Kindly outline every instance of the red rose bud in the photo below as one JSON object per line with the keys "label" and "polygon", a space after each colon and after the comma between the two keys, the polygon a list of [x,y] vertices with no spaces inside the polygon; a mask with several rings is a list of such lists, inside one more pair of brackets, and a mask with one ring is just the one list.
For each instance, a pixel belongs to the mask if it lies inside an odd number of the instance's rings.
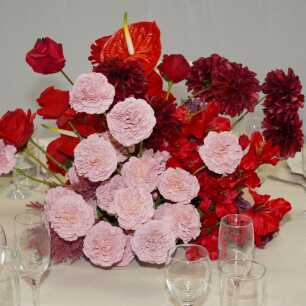
{"label": "red rose bud", "polygon": [[33,49],[29,51],[26,55],[26,61],[36,73],[49,74],[56,73],[62,70],[65,65],[65,60],[62,45],[56,42],[48,37],[37,40]]}
{"label": "red rose bud", "polygon": [[32,136],[34,128],[33,121],[35,117],[35,113],[33,115],[29,109],[26,113],[23,109],[17,109],[14,111],[9,111],[5,114],[3,116],[0,120],[0,137],[8,144],[13,145],[19,150],[26,145],[30,137]]}
{"label": "red rose bud", "polygon": [[53,87],[49,87],[43,91],[40,96],[37,100],[38,104],[42,107],[36,112],[45,119],[56,119],[63,115],[65,111],[69,108],[69,91],[60,90]]}
{"label": "red rose bud", "polygon": [[171,55],[164,55],[162,63],[158,66],[159,71],[162,76],[168,81],[170,81],[174,83],[177,83],[187,78],[189,74],[190,70],[190,66],[188,62],[183,55],[177,54],[173,54]]}

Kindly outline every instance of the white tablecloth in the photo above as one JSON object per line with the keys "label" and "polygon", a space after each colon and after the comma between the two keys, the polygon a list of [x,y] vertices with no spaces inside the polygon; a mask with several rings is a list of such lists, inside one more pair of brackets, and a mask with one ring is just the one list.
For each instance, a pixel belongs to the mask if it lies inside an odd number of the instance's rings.
{"label": "white tablecloth", "polygon": [[[62,264],[52,267],[51,272],[42,284],[41,291],[41,306],[162,306],[173,305],[169,300],[164,283],[164,270],[148,267],[141,267],[135,262],[128,267],[105,270],[94,267],[84,260],[71,264]],[[303,211],[306,207],[306,194],[304,189],[298,186],[283,183],[267,179],[260,190],[276,197],[284,197],[292,203],[293,209],[289,216],[283,221],[279,235],[262,250],[256,249],[256,260],[265,264],[268,270],[267,275],[267,306],[306,306],[306,214],[303,216]],[[0,223],[6,228],[10,245],[12,243],[13,235],[13,218],[15,214],[23,211],[28,200],[18,201],[12,201],[7,199],[2,191],[0,199]],[[213,306],[219,305],[219,299],[217,289],[217,279],[214,279],[214,287],[204,305]],[[22,306],[31,306],[31,295],[27,285],[22,284]],[[42,192],[36,192],[30,200],[40,199],[44,196]]]}

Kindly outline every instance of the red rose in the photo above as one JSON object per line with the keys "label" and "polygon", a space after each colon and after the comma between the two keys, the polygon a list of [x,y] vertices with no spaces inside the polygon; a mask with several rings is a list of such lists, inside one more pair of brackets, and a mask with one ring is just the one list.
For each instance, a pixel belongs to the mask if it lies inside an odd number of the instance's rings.
{"label": "red rose", "polygon": [[56,73],[63,69],[65,62],[62,45],[56,42],[48,37],[44,37],[46,38],[38,39],[36,42],[33,49],[29,51],[26,55],[26,61],[31,67],[34,71],[38,73],[47,74]]}
{"label": "red rose", "polygon": [[19,150],[26,145],[29,139],[33,133],[34,128],[33,121],[36,115],[31,113],[31,110],[25,111],[21,109],[17,109],[14,111],[9,111],[5,114],[3,116],[0,120],[0,138],[4,139],[7,144],[11,144],[15,146]]}
{"label": "red rose", "polygon": [[179,54],[173,54],[171,55],[164,55],[162,63],[158,66],[159,71],[161,74],[165,79],[174,83],[177,83],[187,78],[189,74],[190,70],[190,66],[188,62],[184,57],[183,55]]}
{"label": "red rose", "polygon": [[36,112],[45,119],[56,119],[60,117],[67,110],[69,106],[69,91],[60,90],[53,87],[49,87],[43,91],[40,96],[37,100],[38,104],[42,107]]}

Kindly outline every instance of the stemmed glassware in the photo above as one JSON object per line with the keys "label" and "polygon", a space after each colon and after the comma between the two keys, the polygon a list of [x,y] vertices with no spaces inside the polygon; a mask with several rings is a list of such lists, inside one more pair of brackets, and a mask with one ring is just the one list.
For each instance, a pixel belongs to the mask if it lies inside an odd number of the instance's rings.
{"label": "stemmed glassware", "polygon": [[219,238],[218,242],[219,246],[219,263],[225,260],[252,260],[254,256],[254,231],[253,222],[251,218],[245,215],[239,214],[231,214],[225,216],[221,219],[219,231]]}
{"label": "stemmed glassware", "polygon": [[182,245],[177,245],[175,249],[171,251],[169,264],[167,265],[166,274],[166,285],[171,296],[182,306],[192,306],[196,303],[205,299],[207,293],[209,289],[211,276],[211,267],[208,252],[204,247],[198,245],[188,244],[180,244]]}
{"label": "stemmed glassware", "polygon": [[6,236],[4,229],[1,225],[0,223],[0,248],[1,246],[5,246],[7,245],[7,241]]}
{"label": "stemmed glassware", "polygon": [[0,306],[20,306],[20,291],[19,280],[16,267],[16,252],[9,248],[5,246],[0,245]]}
{"label": "stemmed glassware", "polygon": [[49,268],[50,260],[50,251],[51,241],[49,227],[41,212],[31,211],[15,216],[15,244],[16,250],[19,255],[19,264],[20,276],[25,280],[30,283],[33,293],[33,306],[39,306],[39,291],[41,278],[44,273]]}

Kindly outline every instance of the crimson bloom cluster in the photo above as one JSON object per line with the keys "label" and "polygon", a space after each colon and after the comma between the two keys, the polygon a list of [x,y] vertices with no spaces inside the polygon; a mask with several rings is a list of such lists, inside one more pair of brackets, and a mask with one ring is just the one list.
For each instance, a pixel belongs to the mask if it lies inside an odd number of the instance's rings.
{"label": "crimson bloom cluster", "polygon": [[[43,209],[51,228],[52,240],[52,257],[55,262],[75,260],[84,255],[94,264],[102,267],[127,266],[135,257],[140,261],[152,264],[162,264],[167,261],[170,250],[179,242],[193,242],[206,246],[212,259],[218,258],[218,230],[220,218],[231,213],[245,214],[253,218],[256,245],[263,248],[279,230],[281,220],[291,208],[291,204],[282,198],[271,199],[269,195],[261,195],[255,190],[262,185],[256,171],[263,164],[276,165],[281,156],[292,156],[301,149],[303,137],[297,111],[304,104],[300,81],[290,68],[287,73],[280,70],[269,72],[264,84],[260,85],[255,73],[247,67],[229,60],[217,54],[197,59],[191,64],[180,54],[164,55],[159,64],[161,53],[160,31],[155,22],[139,22],[130,25],[126,24],[114,33],[97,39],[91,46],[89,59],[92,64],[92,71],[79,75],[74,82],[64,72],[65,61],[62,45],[47,37],[37,41],[33,49],[27,53],[26,60],[35,72],[45,74],[61,72],[73,87],[68,91],[50,86],[41,93],[37,100],[39,107],[36,114],[46,119],[53,119],[60,135],[47,146],[46,157],[50,171],[64,175],[66,179],[65,185],[52,182]],[[33,131],[33,115],[18,109],[3,116],[0,121],[0,174],[8,173],[14,166],[14,154],[25,147]],[[263,122],[264,133],[256,132],[251,135],[233,135],[230,117],[253,111],[259,100],[261,91],[265,94],[264,107],[265,118]],[[172,89],[178,82],[185,82],[189,96],[180,102],[172,93]],[[254,201],[248,202],[245,198],[247,192]]]}

